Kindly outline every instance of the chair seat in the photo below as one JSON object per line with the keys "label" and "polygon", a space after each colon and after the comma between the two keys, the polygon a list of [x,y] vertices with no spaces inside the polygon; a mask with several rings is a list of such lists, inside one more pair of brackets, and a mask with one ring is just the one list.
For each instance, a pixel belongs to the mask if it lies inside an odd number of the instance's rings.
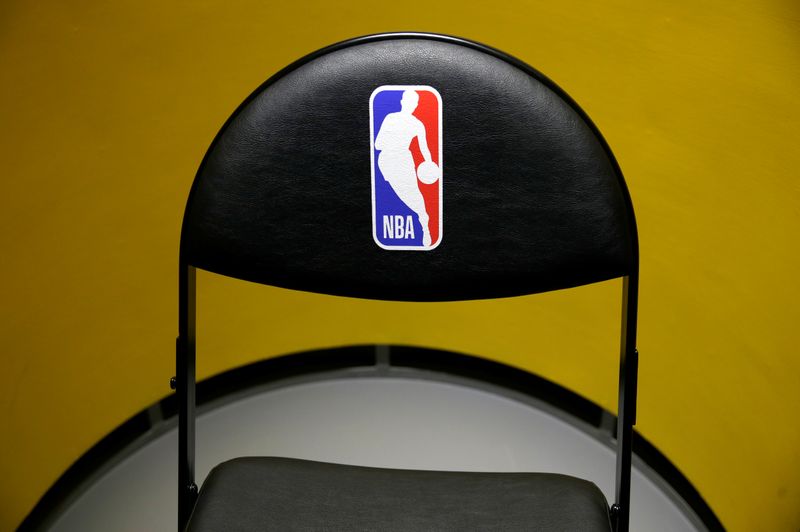
{"label": "chair seat", "polygon": [[611,531],[607,502],[598,487],[591,482],[564,475],[543,473],[490,473],[401,470],[343,465],[285,458],[247,457],[222,463],[212,470],[204,483],[188,526],[189,531],[210,532],[267,530],[364,531],[464,531],[468,530],[537,531]]}

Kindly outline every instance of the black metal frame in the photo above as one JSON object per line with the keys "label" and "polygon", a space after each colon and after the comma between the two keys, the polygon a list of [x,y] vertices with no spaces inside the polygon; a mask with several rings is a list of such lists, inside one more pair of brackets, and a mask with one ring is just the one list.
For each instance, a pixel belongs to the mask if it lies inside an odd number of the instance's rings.
{"label": "black metal frame", "polygon": [[[627,198],[629,225],[631,229],[634,254],[632,272],[623,278],[623,291],[617,434],[616,499],[610,508],[613,529],[617,532],[629,532],[633,429],[636,419],[638,368],[638,352],[636,348],[638,301],[638,239],[634,214],[626,185],[620,176],[620,184]],[[194,477],[195,452],[196,322],[196,269],[185,260],[182,248],[179,264],[179,334],[176,344],[176,369],[175,384],[179,408],[179,465],[178,522],[179,530],[184,530],[197,499],[198,489]],[[284,69],[268,80],[240,105],[239,109],[246,105],[254,95],[285,72],[324,54],[340,48],[374,40],[393,38],[434,38],[475,48],[503,58],[544,81],[577,111],[596,134],[617,171],[618,175],[622,175],[613,154],[597,128],[583,110],[562,90],[553,82],[517,59],[484,45],[450,36],[415,33],[399,33],[374,35],[356,38],[326,47],[299,60]],[[225,131],[226,123],[220,131]],[[194,191],[193,185],[189,201]]]}
{"label": "black metal frame", "polygon": [[[179,334],[176,344],[176,375],[174,383],[178,400],[179,434],[178,507],[178,529],[184,530],[196,501],[198,490],[194,477],[195,455],[196,325],[196,269],[181,260],[179,278]],[[616,532],[629,532],[633,430],[636,420],[637,383],[638,379],[638,352],[636,348],[637,313],[638,309],[638,274],[623,278],[622,330],[621,335],[618,416],[617,423],[616,498],[611,510],[612,524]]]}
{"label": "black metal frame", "polygon": [[196,268],[187,264],[181,257],[179,276],[179,335],[176,342],[176,374],[174,382],[178,399],[179,432],[178,509],[178,530],[184,530],[190,516],[196,500],[198,489],[194,479],[195,459],[196,355]]}
{"label": "black metal frame", "polygon": [[611,509],[612,523],[616,532],[628,532],[630,517],[631,464],[632,457],[633,427],[636,422],[636,412],[638,377],[638,351],[636,347],[637,316],[638,310],[638,271],[623,279],[622,327],[621,333],[617,433],[616,488],[616,500]]}

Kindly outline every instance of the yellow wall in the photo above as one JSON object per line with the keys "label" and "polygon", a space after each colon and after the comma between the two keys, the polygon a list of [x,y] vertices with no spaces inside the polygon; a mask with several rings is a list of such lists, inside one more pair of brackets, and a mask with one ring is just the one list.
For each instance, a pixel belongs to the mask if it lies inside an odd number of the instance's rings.
{"label": "yellow wall", "polygon": [[[800,7],[793,1],[554,2],[446,0],[421,9],[421,3],[397,2],[379,9],[367,2],[153,1],[3,2],[0,8],[0,382],[0,530],[16,526],[44,492],[76,458],[126,418],[167,394],[176,328],[176,256],[182,207],[194,172],[214,134],[237,104],[267,76],[301,55],[332,42],[365,33],[409,29],[452,33],[488,43],[526,60],[555,80],[583,106],[607,137],[626,174],[638,214],[642,245],[640,430],[687,474],[730,530],[798,530],[800,526],[800,358],[797,346],[800,205],[798,129],[800,122]],[[619,282],[610,282],[577,291],[509,301],[413,306],[299,294],[200,275],[201,377],[266,356],[315,347],[379,341],[442,347],[485,356],[530,369],[613,409],[616,332],[599,331],[583,323],[593,318],[610,327],[617,318]],[[288,309],[306,312],[304,320],[290,319]],[[217,309],[242,297],[232,313]],[[440,328],[403,326],[434,321]],[[389,329],[375,333],[385,313]],[[488,336],[496,325],[503,330],[499,337]]]}

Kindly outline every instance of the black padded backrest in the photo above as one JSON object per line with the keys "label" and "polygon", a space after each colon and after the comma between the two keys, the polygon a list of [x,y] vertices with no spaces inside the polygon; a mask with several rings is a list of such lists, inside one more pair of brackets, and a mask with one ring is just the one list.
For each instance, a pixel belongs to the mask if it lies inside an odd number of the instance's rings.
{"label": "black padded backrest", "polygon": [[[607,146],[580,109],[554,84],[529,67],[495,50],[460,39],[420,34],[371,36],[336,45],[304,58],[271,78],[245,101],[217,135],[197,174],[185,213],[181,247],[183,262],[217,273],[266,284],[339,295],[398,300],[451,300],[511,296],[564,288],[627,275],[636,267],[636,233],[632,207],[622,176]],[[371,97],[378,86],[394,86],[432,86],[441,96],[442,131],[441,228],[436,247],[426,251],[400,251],[381,248],[373,236]]]}

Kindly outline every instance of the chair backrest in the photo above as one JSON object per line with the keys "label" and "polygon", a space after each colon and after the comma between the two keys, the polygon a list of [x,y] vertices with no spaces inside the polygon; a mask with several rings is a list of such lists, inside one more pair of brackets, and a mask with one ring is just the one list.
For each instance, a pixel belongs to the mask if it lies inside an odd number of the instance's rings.
{"label": "chair backrest", "polygon": [[194,502],[195,308],[195,268],[265,284],[338,295],[391,300],[426,301],[506,297],[571,287],[619,277],[624,277],[617,463],[617,496],[611,511],[618,531],[628,530],[632,427],[635,421],[637,354],[635,347],[638,282],[638,242],[632,204],[618,165],[601,135],[580,108],[555,84],[525,64],[489,47],[452,37],[410,33],[369,36],[331,46],[297,61],[265,82],[230,116],[205,156],[189,194],[181,237],[179,330],[176,357],[179,410],[179,527],[186,523]]}
{"label": "chair backrest", "polygon": [[[512,296],[574,286],[628,275],[636,269],[636,236],[633,212],[622,176],[609,149],[585,114],[556,86],[533,69],[497,51],[470,42],[431,35],[383,35],[351,41],[322,50],[291,65],[266,82],[242,104],[219,133],[197,175],[186,211],[181,248],[186,262],[217,273],[271,285],[340,295],[398,300],[449,300]],[[439,201],[429,205],[441,221],[436,247],[424,253],[390,252],[375,238],[395,220],[383,218],[373,207],[373,186],[386,187],[385,176],[374,177],[376,151],[371,142],[382,124],[371,118],[371,98],[377,87],[430,86],[440,94],[441,138],[434,139],[443,157]],[[438,132],[428,131],[428,144]]]}

